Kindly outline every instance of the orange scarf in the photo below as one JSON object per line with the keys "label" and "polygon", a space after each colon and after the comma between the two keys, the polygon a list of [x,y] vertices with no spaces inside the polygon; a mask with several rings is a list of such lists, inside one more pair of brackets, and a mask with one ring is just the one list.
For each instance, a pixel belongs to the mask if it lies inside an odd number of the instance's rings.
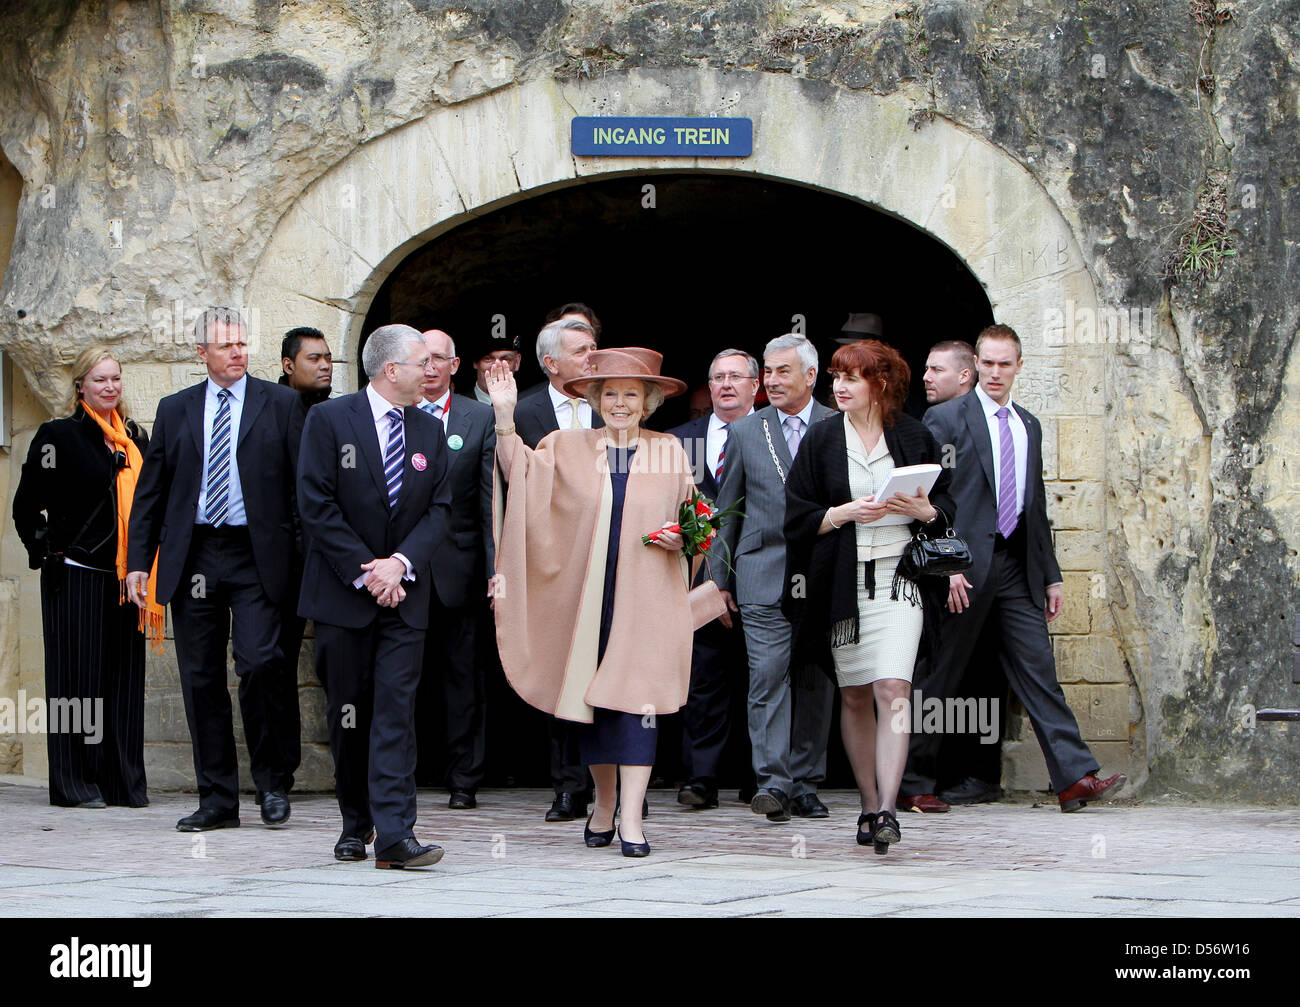
{"label": "orange scarf", "polygon": [[[111,425],[95,410],[87,408],[83,404],[82,408],[100,427],[107,438],[127,456],[128,464],[116,473],[117,519],[117,544],[116,571],[119,578],[119,604],[126,601],[125,580],[127,573],[127,535],[136,484],[142,464],[141,453],[126,431],[122,416],[115,410],[111,411]],[[147,584],[146,607],[140,611],[139,630],[147,633],[152,649],[157,653],[163,653],[164,621],[164,608],[156,602],[157,554],[156,550]]]}

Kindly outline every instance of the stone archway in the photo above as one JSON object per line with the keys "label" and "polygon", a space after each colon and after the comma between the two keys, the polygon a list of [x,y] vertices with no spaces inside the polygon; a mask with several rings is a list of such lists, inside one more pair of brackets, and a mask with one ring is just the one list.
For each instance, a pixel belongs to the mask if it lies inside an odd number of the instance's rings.
{"label": "stone archway", "polygon": [[[849,197],[906,221],[950,248],[982,283],[996,317],[1022,334],[1028,362],[1016,398],[1044,419],[1044,463],[1057,546],[1070,597],[1081,599],[1055,627],[1059,673],[1082,727],[1103,765],[1146,774],[1130,746],[1129,682],[1109,613],[1088,589],[1107,566],[1103,550],[1104,367],[1102,345],[1049,345],[1045,330],[1069,310],[1096,310],[1097,295],[1070,222],[1032,174],[998,147],[942,118],[916,122],[907,102],[774,74],[677,69],[633,71],[575,83],[539,79],[439,110],[360,147],[310,186],[281,220],[260,258],[245,295],[261,334],[258,371],[277,372],[274,335],[296,325],[313,325],[325,332],[342,364],[354,362],[368,305],[387,275],[412,251],[469,218],[553,189],[612,174],[689,169],[763,176]],[[706,114],[746,115],[754,120],[755,154],[743,160],[573,157],[568,149],[569,121],[576,114]],[[1041,786],[1046,778],[1037,745],[1027,733],[1025,743],[1008,745],[1007,783],[1018,790]],[[342,366],[340,390],[352,390],[354,367]]]}

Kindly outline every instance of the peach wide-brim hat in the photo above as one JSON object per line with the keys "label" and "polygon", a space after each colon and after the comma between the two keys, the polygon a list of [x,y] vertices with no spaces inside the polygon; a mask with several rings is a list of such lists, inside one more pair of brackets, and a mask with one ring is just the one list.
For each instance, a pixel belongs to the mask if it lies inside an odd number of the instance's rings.
{"label": "peach wide-brim hat", "polygon": [[678,379],[661,375],[662,354],[651,349],[634,347],[593,350],[587,360],[592,374],[566,382],[563,387],[564,393],[572,397],[582,397],[591,383],[612,379],[630,379],[655,382],[663,389],[665,397],[671,397],[682,393],[687,389],[686,383]]}

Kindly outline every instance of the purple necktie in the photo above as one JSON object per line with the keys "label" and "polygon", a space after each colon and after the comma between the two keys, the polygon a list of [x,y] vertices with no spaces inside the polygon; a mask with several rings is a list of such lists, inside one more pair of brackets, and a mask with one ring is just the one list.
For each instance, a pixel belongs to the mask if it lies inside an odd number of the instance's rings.
{"label": "purple necktie", "polygon": [[1017,496],[1015,454],[1012,436],[1009,425],[1009,409],[1005,406],[998,409],[995,414],[999,420],[1000,448],[1000,462],[998,504],[998,529],[1004,538],[1009,538],[1015,530],[1018,522],[1017,513]]}
{"label": "purple necktie", "polygon": [[791,416],[784,421],[787,429],[786,440],[789,452],[792,459],[796,456],[802,437],[802,428],[803,424],[801,418],[797,416]]}

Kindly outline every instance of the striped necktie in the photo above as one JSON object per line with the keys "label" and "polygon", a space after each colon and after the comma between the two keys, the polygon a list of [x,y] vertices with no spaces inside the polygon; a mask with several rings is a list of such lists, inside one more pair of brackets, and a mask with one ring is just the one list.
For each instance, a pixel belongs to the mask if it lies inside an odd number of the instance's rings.
{"label": "striped necktie", "polygon": [[1009,425],[1009,409],[1003,405],[995,414],[999,421],[1000,451],[998,507],[998,529],[1004,539],[1011,536],[1018,524],[1017,503],[1017,487],[1014,445]]}
{"label": "striped necktie", "polygon": [[390,509],[395,507],[401,489],[404,460],[403,418],[401,410],[395,407],[385,414],[389,420],[389,434],[384,464],[384,469],[387,486],[388,500]]}
{"label": "striped necktie", "polygon": [[210,440],[207,490],[204,508],[208,523],[215,528],[221,526],[227,518],[229,510],[230,442],[231,414],[230,403],[231,393],[228,388],[218,391],[218,405]]}
{"label": "striped necktie", "polygon": [[714,474],[715,482],[720,482],[724,466],[726,447],[728,436],[729,423],[724,423],[721,428],[724,436],[720,448],[717,467]]}

